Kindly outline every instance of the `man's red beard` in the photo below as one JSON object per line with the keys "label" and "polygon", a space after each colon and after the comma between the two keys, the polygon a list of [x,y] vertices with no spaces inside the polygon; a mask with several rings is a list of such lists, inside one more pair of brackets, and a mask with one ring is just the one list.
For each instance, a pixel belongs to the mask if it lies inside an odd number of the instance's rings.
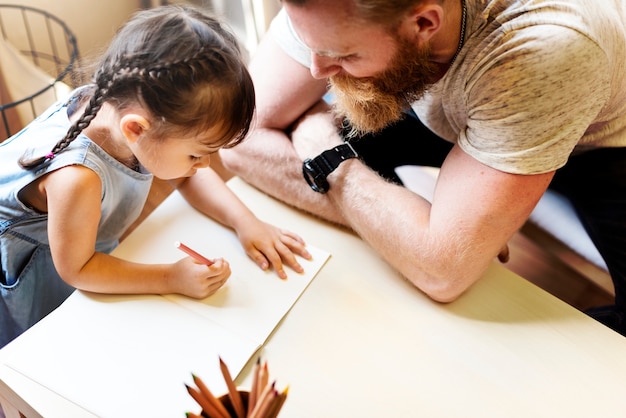
{"label": "man's red beard", "polygon": [[330,90],[335,96],[334,112],[339,118],[348,120],[352,129],[351,135],[360,135],[370,132],[377,132],[396,121],[402,118],[412,102],[420,98],[431,84],[437,69],[436,65],[428,60],[429,52],[428,46],[419,50],[413,43],[398,37],[398,48],[395,56],[391,62],[388,69],[375,76],[370,77],[358,78],[345,74],[340,74],[330,77]]}

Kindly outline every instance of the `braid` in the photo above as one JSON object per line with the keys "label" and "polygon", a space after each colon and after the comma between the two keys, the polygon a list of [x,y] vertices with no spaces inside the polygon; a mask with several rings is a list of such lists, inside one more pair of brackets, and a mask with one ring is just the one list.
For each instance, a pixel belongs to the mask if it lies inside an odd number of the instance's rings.
{"label": "braid", "polygon": [[177,83],[178,87],[194,84],[198,82],[198,77],[205,77],[207,68],[212,63],[214,67],[216,62],[210,62],[217,59],[223,66],[227,63],[214,51],[208,51],[202,46],[193,55],[172,61],[149,65],[142,63],[143,57],[137,57],[133,60],[128,60],[126,67],[121,72],[126,77],[133,78],[143,86],[169,88],[171,83]]}
{"label": "braid", "polygon": [[106,72],[100,72],[96,79],[96,88],[85,108],[84,112],[76,122],[72,124],[65,136],[55,144],[51,151],[43,156],[30,159],[23,155],[18,162],[22,168],[31,169],[36,167],[53,158],[67,148],[79,135],[82,131],[88,127],[102,106],[113,81],[107,78]]}
{"label": "braid", "polygon": [[67,148],[71,142],[73,142],[84,129],[88,127],[91,122],[95,117],[101,107],[104,100],[102,89],[97,89],[96,91],[90,99],[86,107],[84,112],[81,116],[70,128],[65,137],[56,144],[51,153],[57,154]]}
{"label": "braid", "polygon": [[18,162],[22,168],[31,169],[36,167],[53,158],[67,148],[92,121],[100,109],[106,96],[107,88],[97,87],[95,91],[92,95],[81,117],[71,126],[65,136],[57,142],[50,152],[43,156],[28,159],[26,155],[22,156]]}

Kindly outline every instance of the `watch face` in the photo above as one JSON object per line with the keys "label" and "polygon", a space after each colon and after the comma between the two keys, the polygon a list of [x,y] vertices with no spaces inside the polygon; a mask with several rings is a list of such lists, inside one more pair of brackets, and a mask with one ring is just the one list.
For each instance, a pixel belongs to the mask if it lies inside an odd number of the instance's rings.
{"label": "watch face", "polygon": [[321,193],[326,193],[329,188],[329,184],[326,179],[326,175],[320,170],[317,164],[314,160],[310,159],[306,159],[303,164],[303,175],[305,179],[311,188],[315,191]]}

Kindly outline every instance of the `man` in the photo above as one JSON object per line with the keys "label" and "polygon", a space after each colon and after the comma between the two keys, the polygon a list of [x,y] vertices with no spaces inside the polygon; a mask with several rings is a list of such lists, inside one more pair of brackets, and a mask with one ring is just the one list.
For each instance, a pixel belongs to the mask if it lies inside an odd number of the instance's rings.
{"label": "man", "polygon": [[[254,133],[240,147],[221,153],[227,168],[261,189],[290,204],[353,229],[417,287],[436,301],[452,302],[481,277],[488,266],[525,221],[548,186],[570,197],[589,233],[607,263],[615,285],[616,306],[598,308],[589,314],[621,333],[625,333],[626,292],[626,3],[622,0],[302,0],[283,0],[283,7],[250,64],[257,94],[257,125]],[[399,185],[392,167],[404,164],[442,165],[431,202]],[[332,113],[321,100],[329,85],[335,99]]]}

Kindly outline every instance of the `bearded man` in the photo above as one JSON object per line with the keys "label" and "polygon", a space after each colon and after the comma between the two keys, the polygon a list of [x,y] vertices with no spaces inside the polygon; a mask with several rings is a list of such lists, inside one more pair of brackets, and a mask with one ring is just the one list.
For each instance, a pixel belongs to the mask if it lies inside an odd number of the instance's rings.
{"label": "bearded man", "polygon": [[[283,0],[283,7],[249,64],[257,94],[257,124],[252,135],[240,147],[220,153],[227,168],[258,188],[294,206],[353,229],[407,279],[435,301],[450,302],[457,298],[481,277],[494,258],[505,253],[506,243],[528,218],[535,205],[549,187],[567,195],[606,262],[615,285],[616,305],[594,309],[590,314],[618,332],[626,334],[626,88],[626,0]],[[431,201],[402,187],[394,168],[409,164],[441,167]],[[330,97],[331,106],[321,99]]]}

